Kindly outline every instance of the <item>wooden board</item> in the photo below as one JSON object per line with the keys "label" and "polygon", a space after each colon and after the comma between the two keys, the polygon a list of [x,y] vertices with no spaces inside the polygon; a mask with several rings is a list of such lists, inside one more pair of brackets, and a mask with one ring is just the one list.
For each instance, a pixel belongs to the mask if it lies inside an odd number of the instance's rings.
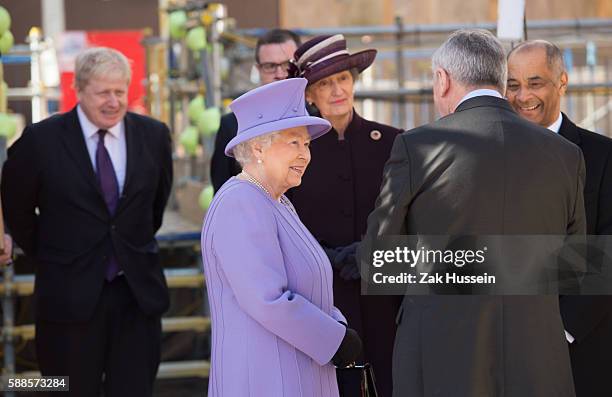
{"label": "wooden board", "polygon": [[3,217],[3,213],[2,209],[1,200],[0,201],[0,255],[4,254],[4,248],[5,250],[4,243],[4,237],[5,233]]}
{"label": "wooden board", "polygon": [[283,28],[308,28],[377,25],[385,25],[392,24],[393,13],[389,11],[393,1],[389,0],[372,1],[368,0],[311,0],[307,2],[295,0],[280,0],[280,23]]}

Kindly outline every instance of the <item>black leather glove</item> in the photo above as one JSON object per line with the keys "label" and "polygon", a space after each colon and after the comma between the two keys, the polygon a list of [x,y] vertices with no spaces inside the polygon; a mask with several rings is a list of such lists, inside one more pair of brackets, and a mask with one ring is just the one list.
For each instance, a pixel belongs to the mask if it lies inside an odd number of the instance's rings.
{"label": "black leather glove", "polygon": [[345,367],[356,361],[360,354],[362,349],[362,343],[360,338],[356,331],[347,327],[345,335],[337,351],[332,358],[332,363],[337,367]]}
{"label": "black leather glove", "polygon": [[324,245],[321,245],[330,262],[332,266],[335,266],[335,259],[339,252],[339,249],[335,248],[331,248]]}
{"label": "black leather glove", "polygon": [[335,268],[339,270],[339,274],[341,278],[348,281],[357,280],[361,277],[358,264],[356,258],[356,252],[359,242],[355,242],[345,247],[337,248],[338,252],[333,263]]}

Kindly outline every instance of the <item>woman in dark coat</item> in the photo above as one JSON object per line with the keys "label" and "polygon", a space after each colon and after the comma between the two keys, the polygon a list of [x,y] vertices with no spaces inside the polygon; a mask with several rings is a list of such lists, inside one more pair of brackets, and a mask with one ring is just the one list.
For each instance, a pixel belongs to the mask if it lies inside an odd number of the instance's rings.
{"label": "woman in dark coat", "polygon": [[342,35],[315,37],[298,48],[290,72],[296,77],[307,78],[306,99],[310,105],[316,106],[322,117],[328,120],[333,126],[331,132],[311,143],[312,161],[304,175],[300,186],[289,191],[289,195],[302,221],[325,248],[334,268],[334,302],[345,315],[351,327],[357,330],[363,340],[365,356],[364,361],[372,363],[381,397],[392,396],[391,363],[396,324],[395,317],[401,300],[391,296],[362,296],[357,265],[354,256],[355,243],[360,241],[367,228],[367,217],[373,209],[381,184],[383,168],[399,129],[367,120],[359,116],[353,107],[355,78],[374,61],[376,50],[367,50],[350,55],[346,49],[346,41]]}

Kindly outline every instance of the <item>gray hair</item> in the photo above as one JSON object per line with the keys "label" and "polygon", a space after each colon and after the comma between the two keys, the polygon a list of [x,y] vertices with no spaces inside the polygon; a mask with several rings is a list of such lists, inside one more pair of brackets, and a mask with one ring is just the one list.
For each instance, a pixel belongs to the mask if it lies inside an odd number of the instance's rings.
{"label": "gray hair", "polygon": [[478,29],[462,29],[452,33],[449,37],[435,52],[432,59],[432,69],[442,68],[456,81],[467,87],[473,88],[490,85],[499,89],[502,94],[505,90],[507,77],[507,62],[503,46],[495,36],[486,30]]}
{"label": "gray hair", "polygon": [[80,90],[85,89],[91,78],[105,75],[111,73],[118,73],[129,83],[131,79],[131,68],[128,60],[120,51],[105,47],[94,47],[81,52],[77,57],[75,63],[75,89]]}
{"label": "gray hair", "polygon": [[562,51],[553,43],[543,40],[534,40],[530,41],[526,41],[521,43],[512,49],[508,54],[508,61],[513,53],[517,53],[524,50],[529,51],[535,49],[544,49],[546,52],[546,58],[549,69],[554,73],[557,78],[561,76],[562,73],[566,71],[564,63]]}
{"label": "gray hair", "polygon": [[246,141],[240,143],[233,148],[233,154],[237,162],[243,167],[247,164],[251,163],[255,161],[252,148],[254,144],[258,144],[265,148],[269,147],[280,133],[279,131],[274,131],[269,133],[259,136],[250,139]]}

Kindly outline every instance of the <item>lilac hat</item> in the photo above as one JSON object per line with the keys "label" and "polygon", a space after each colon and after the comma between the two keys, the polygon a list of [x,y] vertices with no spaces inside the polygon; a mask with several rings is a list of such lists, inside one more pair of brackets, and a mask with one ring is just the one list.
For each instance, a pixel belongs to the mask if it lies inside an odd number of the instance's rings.
{"label": "lilac hat", "polygon": [[341,33],[336,35],[323,35],[315,37],[301,45],[295,52],[294,57],[289,67],[289,75],[292,77],[303,77],[307,79],[309,84],[315,83],[319,80],[339,72],[355,68],[360,73],[371,65],[376,57],[377,51],[373,49],[364,50],[353,54],[349,54],[345,38]]}
{"label": "lilac hat", "polygon": [[311,139],[316,139],[330,130],[331,126],[327,120],[309,115],[306,110],[304,99],[307,80],[303,78],[292,78],[267,84],[252,90],[234,100],[230,105],[231,110],[235,113],[238,121],[238,128],[237,135],[225,146],[225,152],[227,156],[233,157],[233,149],[236,145],[262,135],[285,129],[302,126],[306,126]]}

